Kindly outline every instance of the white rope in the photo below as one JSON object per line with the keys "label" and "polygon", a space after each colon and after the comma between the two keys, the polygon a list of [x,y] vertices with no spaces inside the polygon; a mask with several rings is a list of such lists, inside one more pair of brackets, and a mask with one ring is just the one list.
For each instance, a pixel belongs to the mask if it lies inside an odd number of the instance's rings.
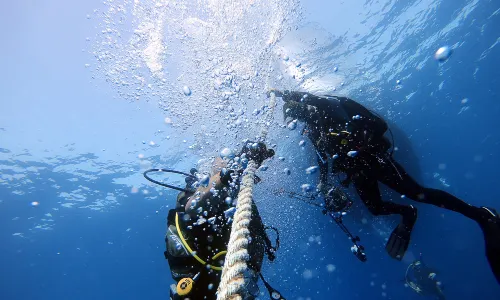
{"label": "white rope", "polygon": [[252,196],[254,181],[255,163],[250,161],[244,173],[237,201],[236,212],[234,216],[228,247],[222,274],[221,282],[218,289],[217,300],[236,299],[247,299],[251,297],[245,289],[249,282],[253,277],[258,275],[249,268],[247,263],[250,259],[248,248],[250,241],[250,235],[249,224],[251,219],[253,199]]}
{"label": "white rope", "polygon": [[[248,263],[250,259],[248,248],[251,240],[249,224],[252,217],[253,196],[253,190],[256,165],[254,161],[250,161],[244,173],[237,201],[236,212],[234,216],[229,242],[221,279],[218,289],[217,296],[217,300],[229,300],[252,299],[255,297],[245,288],[253,281],[258,280],[258,273],[248,267]],[[275,93],[271,93],[270,98],[270,105],[260,137],[263,142],[266,139],[273,115],[276,100]]]}

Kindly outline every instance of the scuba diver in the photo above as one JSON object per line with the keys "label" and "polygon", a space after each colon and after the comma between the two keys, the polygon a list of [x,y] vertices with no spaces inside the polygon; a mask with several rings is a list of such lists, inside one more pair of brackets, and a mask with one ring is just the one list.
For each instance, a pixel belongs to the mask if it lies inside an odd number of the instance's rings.
{"label": "scuba diver", "polygon": [[420,254],[420,258],[409,265],[406,271],[405,277],[405,281],[407,285],[420,295],[427,296],[432,296],[436,298],[434,299],[444,300],[445,298],[443,291],[442,292],[443,287],[442,283],[436,278],[437,274],[433,269],[424,264],[422,258],[422,254]]}
{"label": "scuba diver", "polygon": [[[169,264],[172,277],[177,283],[170,286],[170,299],[216,299],[216,294],[220,280],[222,268],[231,230],[232,217],[236,210],[236,198],[239,190],[240,178],[249,160],[253,160],[259,167],[265,159],[271,158],[274,154],[274,150],[267,148],[264,143],[257,143],[249,142],[244,145],[242,151],[237,155],[238,159],[224,160],[220,158],[215,159],[210,175],[199,175],[194,167],[189,174],[173,170],[157,169],[146,170],[143,175],[151,182],[180,191],[177,197],[176,208],[169,211],[167,220],[166,247],[164,254]],[[260,276],[273,299],[284,299],[278,291],[273,289],[265,280],[260,272],[265,251],[270,261],[275,260],[275,253],[279,245],[279,232],[273,227],[265,227],[255,205],[252,208],[252,217],[250,223],[252,241],[249,250],[249,267],[253,270],[251,284],[246,288],[251,295],[257,296],[259,291],[257,281]],[[163,172],[180,174],[185,176],[186,187],[182,188],[163,183],[154,179],[148,175],[153,172]],[[269,228],[276,231],[277,238],[274,248],[266,232]]]}
{"label": "scuba diver", "polygon": [[404,205],[383,200],[380,193],[378,181],[402,195],[415,201],[432,205],[457,212],[477,222],[484,234],[486,255],[496,279],[500,284],[500,219],[498,214],[493,208],[473,206],[444,191],[421,186],[392,158],[391,143],[384,135],[388,129],[386,122],[380,117],[352,99],[334,96],[316,96],[310,93],[290,91],[282,92],[274,89],[269,91],[268,95],[273,92],[284,100],[283,110],[284,118],[289,128],[295,128],[297,121],[306,123],[303,134],[308,136],[315,148],[320,169],[320,182],[317,188],[325,194],[329,189],[327,182],[328,176],[328,156],[333,160],[333,173],[344,173],[348,177],[341,183],[346,187],[352,182],[361,199],[374,216],[397,214],[402,215],[402,221],[393,231],[386,245],[386,250],[391,257],[398,260],[402,259],[409,245],[411,232],[417,219],[417,209],[412,205]]}

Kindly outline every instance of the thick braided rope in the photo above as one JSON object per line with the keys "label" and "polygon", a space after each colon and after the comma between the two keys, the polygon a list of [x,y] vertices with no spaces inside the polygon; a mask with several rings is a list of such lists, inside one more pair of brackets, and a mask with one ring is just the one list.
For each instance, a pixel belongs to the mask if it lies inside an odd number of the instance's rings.
{"label": "thick braided rope", "polygon": [[[249,226],[252,216],[253,194],[253,190],[256,165],[254,161],[250,161],[243,174],[244,174],[238,196],[238,200],[231,230],[230,238],[224,264],[221,281],[219,285],[217,296],[217,300],[239,299],[253,299],[246,289],[250,281],[258,275],[248,267],[247,263],[250,259],[248,248],[250,241],[250,230]],[[269,107],[260,136],[262,141],[266,139],[269,127],[272,121],[276,99],[275,93],[271,93]]]}
{"label": "thick braided rope", "polygon": [[249,282],[256,274],[248,267],[247,263],[250,259],[248,248],[250,241],[250,233],[249,226],[252,215],[252,208],[253,200],[252,196],[254,181],[255,170],[256,166],[254,162],[250,161],[244,173],[238,197],[236,209],[231,230],[231,233],[221,279],[218,290],[217,300],[238,299],[249,299],[248,291],[245,289]]}

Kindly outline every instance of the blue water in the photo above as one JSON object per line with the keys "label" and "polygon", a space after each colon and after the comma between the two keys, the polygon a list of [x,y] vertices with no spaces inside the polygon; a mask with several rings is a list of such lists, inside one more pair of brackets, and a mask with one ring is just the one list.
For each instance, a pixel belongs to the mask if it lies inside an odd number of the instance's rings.
{"label": "blue water", "polygon": [[[89,1],[69,6],[65,1],[51,0],[42,4],[26,1],[6,4],[0,14],[4,37],[0,52],[2,59],[0,117],[0,298],[8,299],[168,299],[168,287],[172,282],[168,265],[163,256],[166,212],[175,204],[175,192],[150,186],[140,173],[150,166],[172,167],[186,171],[205,157],[187,147],[197,139],[164,122],[165,115],[155,101],[132,101],[103,74],[107,64],[97,61],[95,53],[100,54],[102,16],[110,2]],[[472,204],[500,208],[497,170],[500,166],[500,152],[499,51],[500,6],[497,1],[444,1],[302,1],[303,20],[277,45],[289,53],[291,59],[300,58],[308,77],[322,83],[335,64],[346,85],[337,92],[347,95],[384,115],[395,127],[395,142],[402,150],[395,156],[425,185],[446,190]],[[255,198],[265,223],[280,228],[281,245],[276,262],[263,264],[264,276],[289,299],[422,299],[403,283],[407,266],[421,253],[427,264],[437,269],[447,299],[500,299],[500,288],[486,262],[482,234],[478,226],[461,215],[418,203],[419,216],[408,252],[402,262],[389,258],[384,249],[385,239],[398,221],[397,217],[373,218],[349,189],[356,204],[344,222],[360,237],[368,255],[368,262],[362,264],[349,252],[350,243],[335,225],[316,208],[268,192],[282,187],[298,192],[302,183],[316,184],[317,178],[306,175],[303,169],[316,163],[312,148],[296,146],[301,139],[298,133],[274,126],[270,133],[270,142],[277,144],[277,155],[286,157],[284,164],[275,159],[269,163],[269,170],[259,175],[264,180],[256,190]],[[322,47],[309,46],[306,55],[289,42],[302,32],[305,37],[329,35]],[[450,45],[455,51],[445,64],[433,60],[434,52],[443,45]],[[284,70],[285,80],[272,82],[278,88],[306,89],[307,83],[294,82]],[[398,202],[411,203],[386,190],[384,196]],[[117,55],[125,43],[106,49]],[[291,176],[282,176],[285,166],[293,171]],[[210,152],[227,146],[210,144]],[[276,123],[282,119],[280,106],[275,115]],[[123,29],[124,40],[132,32]],[[309,85],[311,91],[322,90],[314,85]],[[127,72],[140,72],[131,67]],[[134,23],[125,18],[124,24]]]}

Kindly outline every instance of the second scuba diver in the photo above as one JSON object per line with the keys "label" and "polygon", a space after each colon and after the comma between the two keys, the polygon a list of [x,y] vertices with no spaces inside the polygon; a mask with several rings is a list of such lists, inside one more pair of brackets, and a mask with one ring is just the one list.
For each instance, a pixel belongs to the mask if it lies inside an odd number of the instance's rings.
{"label": "second scuba diver", "polygon": [[373,215],[401,214],[403,220],[393,231],[386,245],[386,250],[391,257],[401,261],[409,245],[411,233],[417,218],[417,209],[411,205],[404,205],[383,200],[378,186],[380,182],[402,195],[417,202],[429,204],[457,212],[474,221],[480,226],[484,235],[486,255],[496,279],[500,284],[500,217],[493,208],[473,206],[444,191],[420,186],[393,158],[389,151],[391,144],[384,134],[389,128],[384,120],[353,100],[345,97],[327,96],[318,96],[308,93],[270,90],[285,101],[283,112],[285,120],[292,122],[305,122],[304,132],[312,142],[318,155],[318,162],[320,169],[320,183],[317,188],[325,194],[329,189],[327,182],[328,176],[328,158],[333,159],[333,171],[347,174],[347,179],[342,183],[347,186],[351,180],[361,199]]}

